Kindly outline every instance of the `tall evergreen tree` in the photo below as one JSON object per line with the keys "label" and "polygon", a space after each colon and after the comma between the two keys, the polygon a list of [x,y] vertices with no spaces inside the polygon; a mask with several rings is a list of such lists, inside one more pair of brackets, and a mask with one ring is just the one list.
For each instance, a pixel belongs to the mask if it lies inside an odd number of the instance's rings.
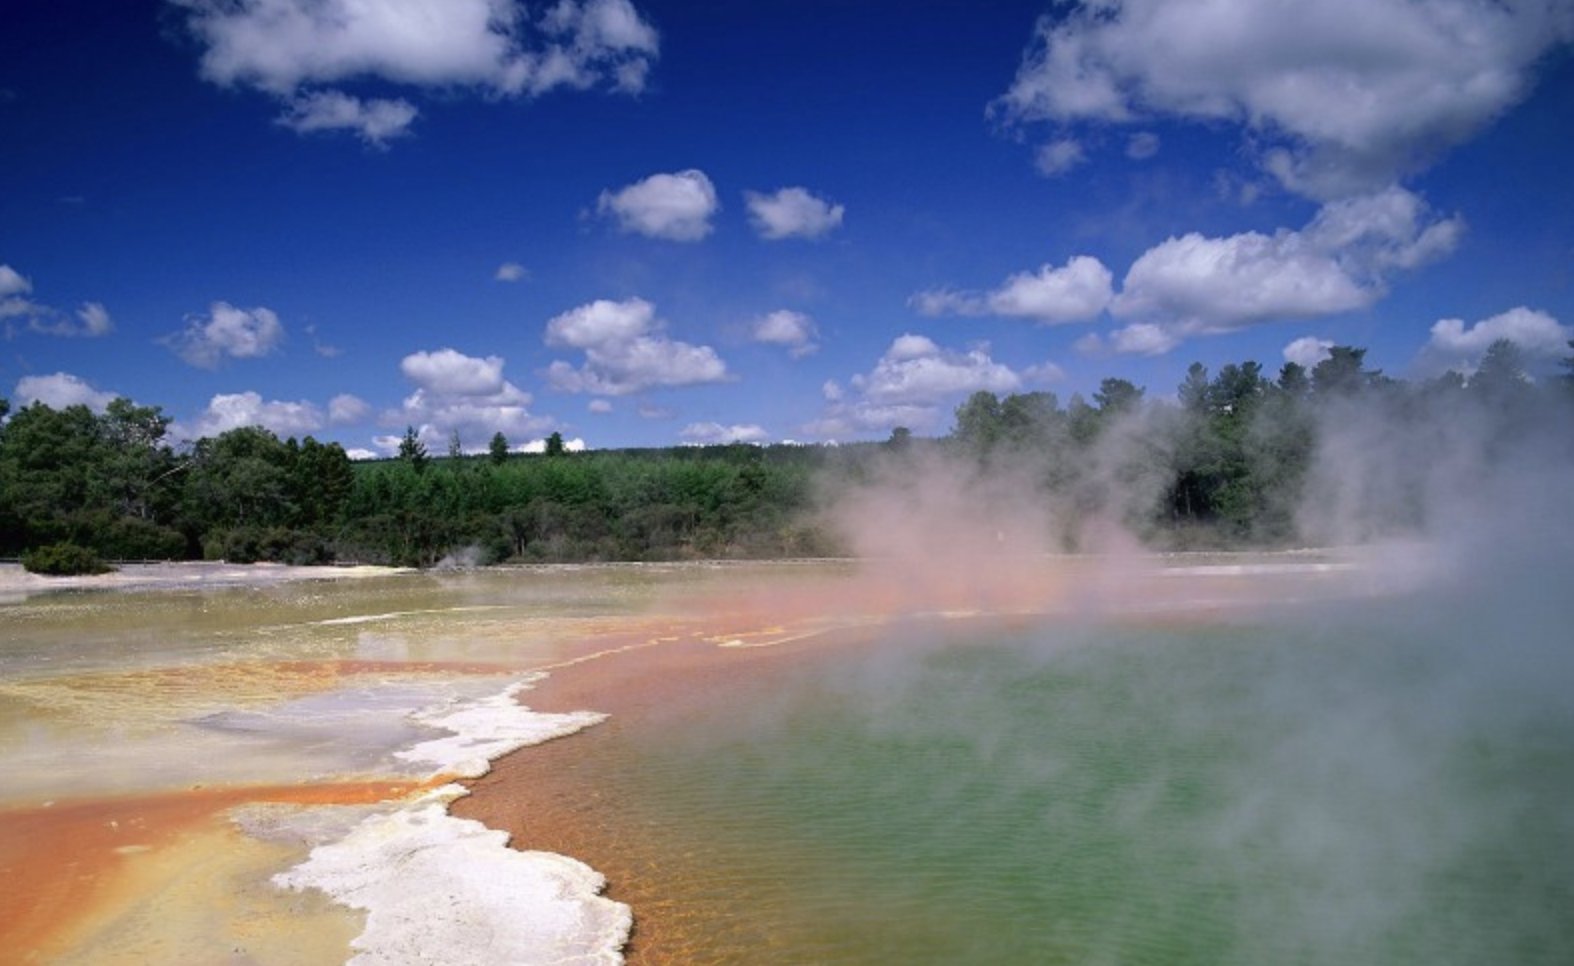
{"label": "tall evergreen tree", "polygon": [[429,458],[425,447],[413,426],[407,426],[407,430],[401,441],[397,457],[408,464],[418,472],[423,471],[428,462]]}

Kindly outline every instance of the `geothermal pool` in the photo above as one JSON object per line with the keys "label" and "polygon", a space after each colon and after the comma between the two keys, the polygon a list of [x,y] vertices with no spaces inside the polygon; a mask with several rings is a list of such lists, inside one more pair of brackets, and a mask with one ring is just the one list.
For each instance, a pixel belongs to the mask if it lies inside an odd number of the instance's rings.
{"label": "geothermal pool", "polygon": [[[6,878],[1,959],[92,962],[170,961],[341,962],[359,953],[445,949],[441,918],[470,943],[465,961],[611,961],[633,921],[628,953],[635,962],[1566,963],[1574,954],[1574,719],[1567,631],[1574,612],[1555,570],[1492,569],[1499,579],[1414,569],[1380,554],[1015,561],[1011,580],[925,582],[899,568],[819,564],[525,569],[278,584],[269,587],[48,595],[0,607],[0,871]],[[515,746],[464,799],[450,779]],[[524,713],[497,696],[523,683]],[[512,834],[518,852],[473,819]]]}

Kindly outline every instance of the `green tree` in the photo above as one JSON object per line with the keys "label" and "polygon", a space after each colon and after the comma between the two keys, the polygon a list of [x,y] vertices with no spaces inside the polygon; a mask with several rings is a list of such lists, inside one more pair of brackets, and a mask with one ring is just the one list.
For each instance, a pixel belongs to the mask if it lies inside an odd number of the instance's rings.
{"label": "green tree", "polygon": [[564,441],[560,432],[555,431],[546,438],[544,451],[546,456],[551,457],[560,457],[566,452]]}
{"label": "green tree", "polygon": [[1101,416],[1109,417],[1130,413],[1136,409],[1146,391],[1127,380],[1118,378],[1105,378],[1100,382],[1100,387],[1094,394],[1094,400]]}
{"label": "green tree", "polygon": [[1001,402],[994,393],[986,391],[976,391],[956,410],[953,436],[975,451],[980,453],[988,451],[1000,437],[1002,429]]}
{"label": "green tree", "polygon": [[203,533],[240,527],[268,528],[284,526],[296,517],[297,509],[290,499],[293,491],[291,471],[298,455],[270,431],[257,425],[228,430],[217,437],[198,439],[193,451],[193,462],[186,485],[186,519]]}
{"label": "green tree", "polygon": [[1305,367],[1295,362],[1286,362],[1281,368],[1276,385],[1281,392],[1297,398],[1305,397],[1311,391],[1311,382]]}
{"label": "green tree", "polygon": [[1314,394],[1324,397],[1352,395],[1370,387],[1381,373],[1364,370],[1364,359],[1367,349],[1347,346],[1332,346],[1328,357],[1317,364],[1312,370],[1311,385]]}
{"label": "green tree", "polygon": [[104,443],[101,422],[86,406],[76,405],[57,410],[37,401],[15,412],[5,425],[4,444],[0,448],[0,498],[12,518],[0,534],[0,543],[10,554],[31,546],[67,541],[90,545],[97,523],[106,523],[113,499],[107,471],[111,452]]}
{"label": "green tree", "polygon": [[354,484],[354,470],[348,455],[338,442],[323,444],[308,435],[302,442],[294,459],[290,474],[289,499],[297,509],[296,526],[319,530],[323,530],[336,522],[342,514]]}
{"label": "green tree", "polygon": [[1529,386],[1529,380],[1524,368],[1522,351],[1508,339],[1497,339],[1489,346],[1476,372],[1468,381],[1468,388],[1492,395],[1505,395]]}
{"label": "green tree", "polygon": [[498,430],[491,439],[489,446],[489,454],[491,462],[495,465],[501,465],[506,462],[509,452],[509,444],[504,434]]}
{"label": "green tree", "polygon": [[1177,395],[1183,409],[1189,412],[1199,414],[1207,412],[1209,408],[1209,381],[1206,367],[1199,362],[1193,362],[1188,368],[1186,378],[1179,387]]}
{"label": "green tree", "polygon": [[426,449],[413,426],[407,426],[407,430],[401,441],[398,452],[398,458],[406,463],[417,472],[424,471],[429,459]]}

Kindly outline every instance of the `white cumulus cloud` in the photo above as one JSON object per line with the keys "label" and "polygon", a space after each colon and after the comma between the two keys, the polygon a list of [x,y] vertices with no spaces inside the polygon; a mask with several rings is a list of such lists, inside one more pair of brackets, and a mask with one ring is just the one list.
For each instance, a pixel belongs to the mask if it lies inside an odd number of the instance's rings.
{"label": "white cumulus cloud", "polygon": [[[528,441],[517,448],[517,451],[528,454],[544,454],[547,446],[547,440],[543,436]],[[575,437],[563,440],[563,447],[565,452],[584,452],[588,446],[582,438]]]}
{"label": "white cumulus cloud", "polygon": [[1025,375],[991,359],[988,346],[980,344],[961,351],[944,348],[925,335],[908,333],[895,338],[869,372],[852,376],[845,387],[831,379],[821,389],[827,403],[820,417],[799,428],[804,435],[824,440],[839,441],[885,432],[899,426],[918,432],[936,429],[947,406],[973,391],[1014,392],[1022,386],[1025,377],[1037,381],[1054,378],[1059,370],[1050,363],[1033,367]]}
{"label": "white cumulus cloud", "polygon": [[466,451],[479,451],[497,431],[517,440],[549,427],[552,421],[530,413],[531,395],[504,378],[505,359],[497,356],[471,357],[448,347],[433,351],[421,351],[405,356],[400,365],[401,373],[418,387],[397,408],[385,411],[379,418],[385,425],[414,427],[428,447],[446,450],[450,435],[457,432]]}
{"label": "white cumulus cloud", "polygon": [[444,348],[431,352],[421,351],[405,356],[400,365],[401,373],[426,391],[448,395],[491,395],[502,389],[504,382],[502,372],[504,361],[501,357],[491,356],[480,358],[468,356],[451,348]]}
{"label": "white cumulus cloud", "polygon": [[1084,255],[1071,257],[1064,266],[1044,265],[1034,272],[1021,272],[1008,277],[998,288],[985,292],[940,289],[917,293],[909,303],[925,315],[955,314],[972,316],[989,315],[1029,319],[1049,325],[1088,321],[1098,316],[1112,301],[1113,274],[1096,258]]}
{"label": "white cumulus cloud", "polygon": [[1198,331],[1221,331],[1275,319],[1322,316],[1363,307],[1375,300],[1375,294],[1362,287],[1329,253],[1314,247],[1298,232],[1283,230],[1270,236],[1253,231],[1226,237],[1206,237],[1196,232],[1169,239],[1143,253],[1129,269],[1113,309],[1118,315],[1165,317]]}
{"label": "white cumulus cloud", "polygon": [[1048,121],[1065,128],[1088,123],[1133,124],[1160,117],[1240,125],[1248,144],[1260,148],[1262,163],[1288,187],[1323,199],[1365,192],[1423,167],[1443,151],[1464,142],[1525,96],[1534,83],[1534,70],[1547,52],[1574,39],[1574,8],[1567,3],[1530,0],[1490,3],[1471,0],[1322,0],[1312,3],[1270,3],[1259,0],[1213,0],[1205,4],[1180,4],[1162,0],[1078,0],[1041,17],[1014,81],[992,110],[1016,122]]}
{"label": "white cumulus cloud", "polygon": [[504,282],[517,282],[528,278],[528,271],[523,265],[516,262],[505,262],[498,267],[494,275],[494,280]]}
{"label": "white cumulus cloud", "polygon": [[850,382],[866,399],[878,403],[934,403],[943,398],[966,392],[985,390],[1000,392],[1014,391],[1020,386],[1021,378],[1008,367],[991,359],[986,346],[978,346],[959,352],[944,349],[927,337],[908,333],[895,339],[871,372],[853,377]]}
{"label": "white cumulus cloud", "polygon": [[690,169],[674,173],[657,173],[614,192],[604,190],[598,200],[597,212],[614,217],[622,231],[673,241],[699,241],[713,230],[709,220],[719,207],[714,185],[702,171]]}
{"label": "white cumulus cloud", "polygon": [[171,427],[170,435],[176,439],[192,440],[219,435],[227,431],[248,426],[260,426],[283,438],[307,434],[323,427],[322,411],[309,401],[266,401],[254,390],[239,393],[214,395],[206,407],[191,424],[177,423]]}
{"label": "white cumulus cloud", "polygon": [[659,34],[628,0],[559,0],[543,9],[505,0],[171,0],[186,11],[186,26],[202,46],[200,69],[203,78],[220,85],[250,87],[273,95],[287,106],[279,122],[301,131],[350,129],[376,144],[403,133],[415,116],[416,108],[404,99],[362,102],[336,86],[373,81],[419,89],[479,89],[492,96],[538,96],[559,88],[583,90],[599,86],[625,93],[639,93],[659,52]]}
{"label": "white cumulus cloud", "polygon": [[761,443],[769,439],[769,434],[761,427],[755,424],[723,425],[716,422],[698,422],[688,424],[678,434],[687,443],[695,445],[717,445],[733,443]]}
{"label": "white cumulus cloud", "polygon": [[1570,354],[1570,340],[1574,338],[1574,327],[1561,324],[1547,312],[1520,306],[1467,326],[1464,320],[1455,318],[1441,319],[1432,326],[1429,339],[1418,355],[1416,367],[1422,374],[1435,375],[1451,369],[1470,374],[1474,372],[1489,347],[1498,340],[1505,340],[1515,345],[1530,362],[1542,362],[1564,358]]}
{"label": "white cumulus cloud", "polygon": [[13,395],[20,406],[38,402],[57,410],[76,405],[84,405],[96,413],[102,413],[118,394],[94,389],[89,383],[72,374],[60,372],[49,375],[39,376],[24,376],[18,381]]}
{"label": "white cumulus cloud", "polygon": [[[1165,240],[1142,254],[1128,270],[1110,310],[1117,316],[1163,328],[1176,345],[1183,336],[1224,332],[1266,322],[1327,316],[1370,306],[1386,293],[1386,278],[1395,271],[1414,268],[1451,253],[1464,229],[1460,218],[1434,218],[1423,200],[1402,188],[1392,187],[1377,193],[1328,203],[1302,230],[1281,229],[1270,235],[1254,231],[1213,238],[1195,232]],[[1144,344],[1155,347],[1159,340],[1147,337]]]}
{"label": "white cumulus cloud", "polygon": [[751,326],[751,335],[755,342],[785,346],[793,358],[800,358],[814,353],[819,347],[816,341],[818,334],[814,321],[806,314],[790,310],[783,309],[770,312],[756,319]]}
{"label": "white cumulus cloud", "polygon": [[598,300],[560,314],[547,322],[545,340],[548,345],[582,350],[585,360],[579,368],[560,360],[552,362],[546,373],[550,384],[561,391],[613,396],[624,395],[650,388],[682,386],[722,381],[729,377],[725,364],[711,347],[693,345],[668,338],[652,304],[638,297],[620,301]]}
{"label": "white cumulus cloud", "polygon": [[188,316],[186,329],[160,340],[187,363],[200,368],[214,369],[226,358],[259,358],[274,352],[284,340],[285,331],[276,313],[264,306],[245,310],[221,301],[211,304],[208,316]]}
{"label": "white cumulus cloud", "polygon": [[783,187],[770,195],[746,190],[745,198],[752,225],[759,236],[767,240],[794,238],[814,239],[823,236],[841,225],[846,208],[816,196],[803,187]]}
{"label": "white cumulus cloud", "polygon": [[330,398],[328,405],[328,422],[338,425],[359,423],[370,417],[373,411],[371,405],[359,397],[349,393],[342,393]]}

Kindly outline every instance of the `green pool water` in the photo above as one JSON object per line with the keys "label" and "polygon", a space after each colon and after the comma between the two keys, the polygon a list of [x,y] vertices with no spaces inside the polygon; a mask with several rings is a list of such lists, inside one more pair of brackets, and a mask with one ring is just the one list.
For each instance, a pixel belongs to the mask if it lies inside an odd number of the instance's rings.
{"label": "green pool water", "polygon": [[1049,623],[1012,634],[913,623],[894,630],[883,643],[812,658],[712,697],[673,725],[626,737],[626,752],[608,758],[601,780],[634,790],[666,861],[683,868],[667,905],[700,919],[703,948],[686,951],[685,961],[840,963],[1469,964],[1574,962],[1574,724],[1558,632],[1532,628],[1546,639],[1480,640],[1491,620],[1411,598],[1294,610],[1223,626],[1117,628]]}

